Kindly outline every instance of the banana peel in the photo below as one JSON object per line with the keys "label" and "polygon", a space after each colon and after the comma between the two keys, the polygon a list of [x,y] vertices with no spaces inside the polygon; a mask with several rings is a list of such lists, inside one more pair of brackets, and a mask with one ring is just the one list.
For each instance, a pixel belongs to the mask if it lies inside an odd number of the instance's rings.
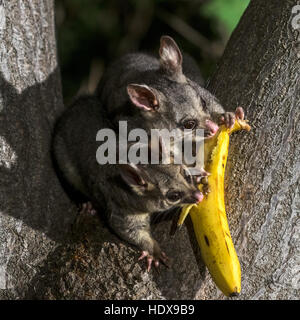
{"label": "banana peel", "polygon": [[[232,132],[240,130],[250,130],[250,126],[243,120],[237,119],[233,127],[229,129],[222,125],[214,137],[206,142],[204,146],[205,154],[205,170],[210,173],[208,180],[210,191],[200,203],[196,205],[189,205],[183,208],[176,226],[181,226],[188,214],[190,215],[193,225],[197,241],[200,247],[202,257],[217,287],[227,296],[235,296],[239,294],[241,289],[241,272],[240,265],[233,243],[230,233],[226,215],[224,199],[224,176],[228,153],[229,141],[229,136]],[[198,188],[202,190],[202,184]]]}

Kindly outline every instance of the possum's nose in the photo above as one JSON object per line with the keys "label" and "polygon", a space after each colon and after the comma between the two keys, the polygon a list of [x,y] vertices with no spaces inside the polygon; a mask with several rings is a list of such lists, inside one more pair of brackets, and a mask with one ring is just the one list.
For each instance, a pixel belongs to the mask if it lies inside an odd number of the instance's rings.
{"label": "possum's nose", "polygon": [[195,191],[193,194],[194,203],[198,203],[202,201],[204,196],[203,195],[200,191]]}
{"label": "possum's nose", "polygon": [[205,122],[207,130],[209,130],[209,131],[212,137],[217,131],[218,131],[219,127],[217,124],[210,120],[206,120]]}

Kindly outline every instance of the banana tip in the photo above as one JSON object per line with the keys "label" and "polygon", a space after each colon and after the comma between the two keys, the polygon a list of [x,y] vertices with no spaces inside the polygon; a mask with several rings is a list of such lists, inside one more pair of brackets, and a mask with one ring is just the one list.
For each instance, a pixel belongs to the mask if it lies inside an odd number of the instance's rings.
{"label": "banana tip", "polygon": [[239,296],[239,292],[231,292],[233,293],[229,294],[229,297],[238,297]]}

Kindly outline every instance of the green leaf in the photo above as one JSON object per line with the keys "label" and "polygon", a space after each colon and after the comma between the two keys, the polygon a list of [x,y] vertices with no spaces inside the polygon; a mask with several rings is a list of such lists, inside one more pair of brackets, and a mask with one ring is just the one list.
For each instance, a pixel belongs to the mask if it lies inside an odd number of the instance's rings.
{"label": "green leaf", "polygon": [[212,0],[203,5],[201,12],[207,17],[216,19],[220,21],[224,24],[226,29],[230,35],[234,29],[237,25],[243,13],[249,4],[251,0]]}

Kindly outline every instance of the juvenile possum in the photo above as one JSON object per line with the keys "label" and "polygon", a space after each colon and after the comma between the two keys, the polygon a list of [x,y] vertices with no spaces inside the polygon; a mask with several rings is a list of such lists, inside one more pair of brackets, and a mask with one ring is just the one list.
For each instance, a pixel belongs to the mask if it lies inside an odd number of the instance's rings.
{"label": "juvenile possum", "polygon": [[162,36],[160,41],[159,58],[142,53],[127,54],[116,61],[107,69],[99,85],[97,93],[109,116],[115,124],[122,120],[128,120],[128,129],[143,128],[149,133],[151,129],[166,129],[170,131],[177,128],[182,129],[204,129],[205,137],[210,137],[215,134],[218,129],[217,122],[224,122],[229,127],[233,125],[235,117],[234,113],[226,112],[218,100],[207,90],[201,86],[202,80],[199,70],[191,57],[182,55],[175,41],[170,36]]}
{"label": "juvenile possum", "polygon": [[151,235],[150,227],[151,213],[169,210],[175,206],[192,203],[197,203],[202,200],[202,195],[181,165],[159,165],[109,164],[101,165],[96,162],[96,152],[100,142],[95,142],[98,130],[111,127],[103,110],[99,114],[99,100],[94,97],[82,97],[77,100],[62,116],[57,123],[54,131],[53,146],[54,158],[61,172],[70,185],[90,199],[95,208],[101,208],[105,203],[106,209],[106,219],[111,228],[123,239],[143,250],[142,257],[148,257],[148,270],[153,260],[157,267],[159,261],[167,264],[167,258]]}

